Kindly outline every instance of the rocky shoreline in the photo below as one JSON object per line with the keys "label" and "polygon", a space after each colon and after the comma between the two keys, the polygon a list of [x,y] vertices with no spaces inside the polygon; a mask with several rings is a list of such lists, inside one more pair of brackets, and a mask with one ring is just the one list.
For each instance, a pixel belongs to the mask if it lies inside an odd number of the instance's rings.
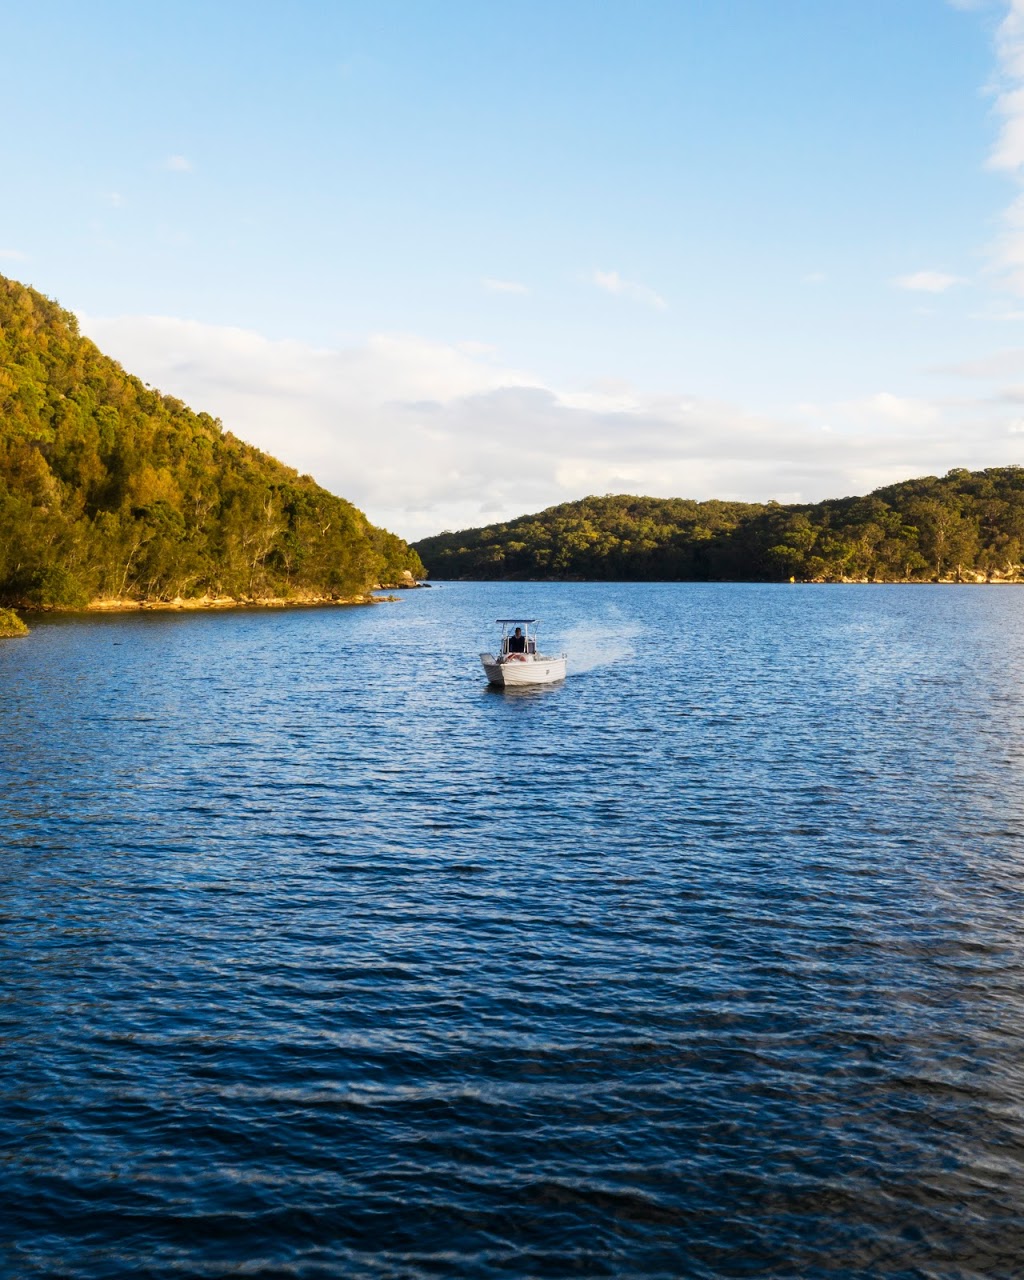
{"label": "rocky shoreline", "polygon": [[[379,593],[400,590],[418,589],[429,584],[409,578],[400,582],[379,584],[368,592],[348,597],[313,594],[285,596],[221,596],[206,594],[200,597],[176,597],[168,599],[153,597],[97,597],[80,607],[18,605],[18,613],[38,613],[59,612],[63,613],[160,611],[167,612],[267,608],[272,609],[367,605],[397,601],[399,597]],[[5,618],[9,627],[24,626],[15,612],[0,608],[0,635],[25,635],[23,630],[2,630]]]}
{"label": "rocky shoreline", "polygon": [[918,586],[951,585],[1019,585],[1024,583],[1024,571],[983,573],[969,570],[958,573],[929,578],[875,578],[863,576],[846,576],[830,578],[789,578],[788,582],[812,585],[847,584],[880,585],[909,585]]}
{"label": "rocky shoreline", "polygon": [[186,598],[178,597],[168,600],[157,599],[101,598],[92,600],[81,610],[73,610],[70,612],[189,611],[264,608],[319,607],[374,604],[389,598],[371,594],[343,598],[324,596],[282,597],[231,597],[209,596]]}

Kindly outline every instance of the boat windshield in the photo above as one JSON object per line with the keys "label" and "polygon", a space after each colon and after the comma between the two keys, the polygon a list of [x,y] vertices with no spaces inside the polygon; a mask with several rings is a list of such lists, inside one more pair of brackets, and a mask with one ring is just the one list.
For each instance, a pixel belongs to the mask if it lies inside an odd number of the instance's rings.
{"label": "boat windshield", "polygon": [[526,655],[537,654],[536,638],[530,628],[536,629],[539,619],[496,619],[497,623],[502,626],[501,645],[501,657],[518,654]]}

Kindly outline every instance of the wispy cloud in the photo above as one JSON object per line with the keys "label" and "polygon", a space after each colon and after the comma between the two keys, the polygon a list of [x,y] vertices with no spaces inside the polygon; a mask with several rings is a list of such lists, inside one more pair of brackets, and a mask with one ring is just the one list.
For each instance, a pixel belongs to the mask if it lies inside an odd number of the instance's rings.
{"label": "wispy cloud", "polygon": [[1010,0],[1006,14],[998,29],[996,39],[998,95],[996,101],[996,110],[1003,118],[1003,125],[988,162],[992,169],[1018,173],[1024,163],[1024,1]]}
{"label": "wispy cloud", "polygon": [[909,426],[930,426],[940,418],[939,409],[931,402],[920,398],[899,396],[889,392],[879,392],[860,401],[849,402],[852,408],[860,409],[883,420]]}
{"label": "wispy cloud", "polygon": [[616,270],[607,271],[595,270],[591,278],[596,286],[613,295],[625,297],[637,302],[662,310],[667,309],[668,303],[662,296],[648,286],[624,279]]}
{"label": "wispy cloud", "polygon": [[519,282],[486,277],[481,282],[484,288],[491,292],[499,293],[524,295],[529,293],[528,286]]}
{"label": "wispy cloud", "polygon": [[27,261],[27,255],[19,250],[8,248],[0,249],[0,260],[11,261]]}
{"label": "wispy cloud", "polygon": [[164,163],[165,169],[174,172],[191,172],[193,167],[191,162],[186,156],[179,154],[174,154],[167,157]]}
{"label": "wispy cloud", "polygon": [[955,285],[965,281],[962,277],[934,270],[923,270],[905,275],[896,278],[893,282],[897,287],[906,290],[939,294],[945,292]]}
{"label": "wispy cloud", "polygon": [[943,374],[951,374],[969,378],[992,379],[1017,378],[1024,374],[1024,349],[1012,348],[995,352],[982,357],[938,366],[932,371]]}
{"label": "wispy cloud", "polygon": [[[995,111],[1003,119],[998,136],[988,159],[988,168],[1011,175],[1019,188],[1024,187],[1024,0],[1010,0],[997,31],[996,38]],[[1024,191],[1012,201],[1003,216],[1003,230],[993,248],[993,265],[1015,292],[1024,293]]]}

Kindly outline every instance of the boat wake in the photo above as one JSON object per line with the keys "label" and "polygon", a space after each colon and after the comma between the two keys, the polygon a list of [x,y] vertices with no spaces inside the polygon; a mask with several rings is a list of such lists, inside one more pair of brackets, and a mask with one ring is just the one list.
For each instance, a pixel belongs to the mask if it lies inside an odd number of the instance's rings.
{"label": "boat wake", "polygon": [[569,676],[582,674],[613,663],[626,660],[634,656],[636,648],[635,641],[642,629],[638,622],[626,621],[610,621],[605,619],[586,626],[580,625],[561,633],[559,638],[560,644],[568,653],[568,672]]}

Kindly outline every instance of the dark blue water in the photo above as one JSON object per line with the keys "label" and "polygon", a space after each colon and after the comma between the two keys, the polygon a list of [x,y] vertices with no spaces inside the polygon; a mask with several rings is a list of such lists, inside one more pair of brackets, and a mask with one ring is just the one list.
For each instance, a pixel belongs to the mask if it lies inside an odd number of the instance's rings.
{"label": "dark blue water", "polygon": [[[37,620],[30,639],[0,643],[0,1274],[19,1277],[219,1276],[1015,1277],[1024,1271],[1024,591],[1015,588],[462,584],[414,593],[378,608]],[[493,639],[492,618],[521,611],[542,616],[549,644],[566,643],[575,671],[563,686],[516,694],[488,692],[475,655]]]}

